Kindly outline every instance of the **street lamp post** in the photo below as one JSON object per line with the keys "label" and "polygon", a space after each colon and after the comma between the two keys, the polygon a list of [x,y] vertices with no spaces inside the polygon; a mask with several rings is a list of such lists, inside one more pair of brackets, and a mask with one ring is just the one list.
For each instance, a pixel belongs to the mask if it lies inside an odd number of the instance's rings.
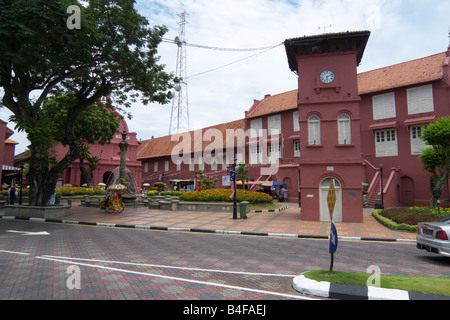
{"label": "street lamp post", "polygon": [[24,165],[22,162],[20,165],[20,182],[19,205],[22,205],[22,201],[23,185],[23,175]]}
{"label": "street lamp post", "polygon": [[384,209],[384,199],[383,192],[384,194],[383,179],[383,164],[380,164],[380,176],[381,182],[380,180],[381,188],[381,209]]}
{"label": "street lamp post", "polygon": [[233,168],[234,174],[233,184],[234,188],[233,206],[233,219],[236,220],[237,218],[237,210],[236,193],[236,164],[237,160],[238,159],[234,158]]}
{"label": "street lamp post", "polygon": [[238,159],[234,158],[234,162],[232,166],[228,167],[227,167],[230,171],[230,182],[233,183],[233,188],[234,192],[233,197],[233,220],[236,220],[237,218],[237,212],[236,193],[236,177],[237,173],[235,169],[236,167],[237,160]]}

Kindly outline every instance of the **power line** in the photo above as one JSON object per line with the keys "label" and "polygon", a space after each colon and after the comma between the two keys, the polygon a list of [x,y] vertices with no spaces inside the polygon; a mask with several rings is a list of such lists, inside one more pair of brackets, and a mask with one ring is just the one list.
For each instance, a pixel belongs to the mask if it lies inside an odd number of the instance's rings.
{"label": "power line", "polygon": [[264,51],[262,52],[257,53],[247,57],[237,60],[222,66],[218,67],[202,72],[192,75],[188,76],[187,79],[201,75],[211,72],[212,72],[219,69],[224,68],[236,63],[252,58],[262,54],[277,47],[281,45],[281,44],[276,46],[270,47]]}
{"label": "power line", "polygon": [[[278,44],[270,46],[255,48],[229,48],[217,47],[201,45],[183,42],[180,44],[184,45],[197,48],[213,50],[222,51],[232,51],[236,52],[255,51],[261,51],[275,48],[283,44],[283,43]],[[170,43],[180,45],[179,41],[162,38],[162,42]]]}

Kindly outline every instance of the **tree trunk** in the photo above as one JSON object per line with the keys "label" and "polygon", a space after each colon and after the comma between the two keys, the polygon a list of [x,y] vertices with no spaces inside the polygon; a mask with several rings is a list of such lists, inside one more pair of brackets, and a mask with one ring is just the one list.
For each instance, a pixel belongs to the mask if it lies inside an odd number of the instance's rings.
{"label": "tree trunk", "polygon": [[[449,176],[449,169],[446,165],[446,167],[440,169],[440,176],[436,176],[434,177],[436,182],[435,182],[434,186],[433,191],[442,191]],[[436,208],[437,206],[437,199],[433,196],[432,195],[430,206],[432,208]]]}
{"label": "tree trunk", "polygon": [[47,206],[51,196],[55,191],[57,181],[62,175],[64,171],[74,160],[78,158],[81,149],[76,144],[70,147],[69,153],[59,162],[55,166],[50,166],[50,162],[48,156],[48,151],[45,147],[38,143],[32,143],[30,147],[31,153],[28,179],[30,185],[29,204],[33,206]]}
{"label": "tree trunk", "polygon": [[81,175],[83,180],[87,185],[88,188],[94,188],[94,184],[92,176],[92,171],[96,169],[97,166],[93,166],[89,164],[89,168],[87,170],[84,166],[84,159],[81,157],[79,158],[80,162],[80,167]]}

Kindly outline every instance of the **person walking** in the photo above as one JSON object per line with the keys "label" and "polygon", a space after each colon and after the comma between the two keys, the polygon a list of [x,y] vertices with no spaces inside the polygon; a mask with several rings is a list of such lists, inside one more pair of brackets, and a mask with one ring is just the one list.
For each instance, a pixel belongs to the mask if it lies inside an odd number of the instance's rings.
{"label": "person walking", "polygon": [[11,185],[9,192],[9,199],[10,205],[14,205],[17,195],[17,193],[16,189],[12,186]]}

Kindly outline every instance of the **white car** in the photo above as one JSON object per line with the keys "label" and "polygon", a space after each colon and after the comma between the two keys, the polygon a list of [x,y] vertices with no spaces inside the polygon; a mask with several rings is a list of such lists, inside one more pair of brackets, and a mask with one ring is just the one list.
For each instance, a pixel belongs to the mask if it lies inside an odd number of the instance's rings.
{"label": "white car", "polygon": [[418,224],[416,240],[418,249],[422,249],[444,256],[450,257],[450,216],[448,216],[436,222],[423,222]]}

